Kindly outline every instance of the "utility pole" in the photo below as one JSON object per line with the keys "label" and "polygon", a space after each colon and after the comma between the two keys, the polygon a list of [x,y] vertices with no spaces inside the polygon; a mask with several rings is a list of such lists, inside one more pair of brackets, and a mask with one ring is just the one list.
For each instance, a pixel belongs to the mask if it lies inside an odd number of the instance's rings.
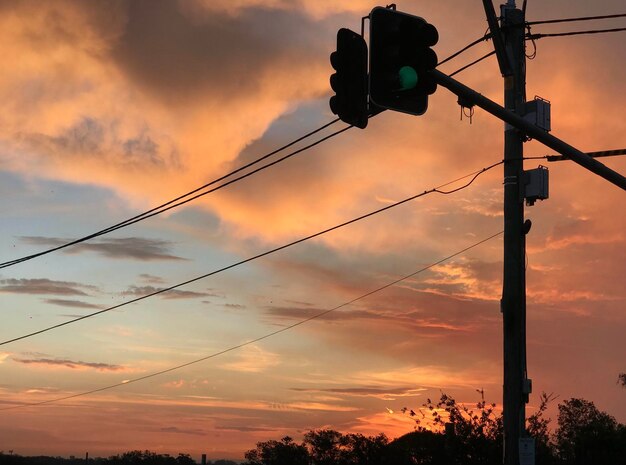
{"label": "utility pole", "polygon": [[[504,269],[501,308],[503,315],[504,376],[503,395],[504,455],[503,461],[505,465],[520,465],[520,439],[525,436],[525,407],[530,389],[526,367],[526,295],[525,272],[525,235],[528,231],[524,229],[523,132],[506,123],[504,136]],[[522,117],[525,111],[525,43],[524,12],[516,8],[514,1],[508,0],[507,4],[502,6],[502,31],[511,74],[504,76],[504,107]]]}

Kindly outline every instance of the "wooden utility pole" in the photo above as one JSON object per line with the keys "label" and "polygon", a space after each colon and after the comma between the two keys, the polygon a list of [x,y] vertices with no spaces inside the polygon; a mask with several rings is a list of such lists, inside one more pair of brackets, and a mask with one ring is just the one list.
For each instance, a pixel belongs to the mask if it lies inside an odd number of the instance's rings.
{"label": "wooden utility pole", "polygon": [[[525,240],[524,215],[523,151],[524,133],[506,123],[504,137],[504,267],[501,309],[503,316],[504,375],[503,394],[504,465],[520,465],[520,439],[525,436],[525,404],[528,398],[530,383],[527,379],[526,360],[526,295],[525,272]],[[516,8],[514,2],[510,2],[502,7],[502,31],[511,74],[504,77],[504,108],[522,117],[525,112],[525,20],[523,11]]]}

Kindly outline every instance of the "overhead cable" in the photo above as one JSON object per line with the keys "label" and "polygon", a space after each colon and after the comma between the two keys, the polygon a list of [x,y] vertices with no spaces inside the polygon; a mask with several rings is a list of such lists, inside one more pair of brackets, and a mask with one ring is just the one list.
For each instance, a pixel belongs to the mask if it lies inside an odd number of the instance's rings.
{"label": "overhead cable", "polygon": [[504,231],[500,231],[431,264],[416,271],[363,294],[349,301],[306,318],[284,327],[261,336],[194,360],[142,376],[83,392],[47,400],[1,408],[0,411],[11,410],[21,408],[39,406],[47,404],[55,403],[112,389],[158,376],[184,368],[219,356],[272,337],[302,325],[316,319],[321,318],[330,313],[352,304],[395,285],[430,269],[478,246],[501,235]]}
{"label": "overhead cable", "polygon": [[[399,206],[421,197],[434,193],[446,194],[451,192],[442,192],[440,189],[466,178],[474,177],[469,183],[461,187],[462,190],[467,187],[475,180],[477,176],[503,163],[504,162],[500,161],[480,170],[468,174],[462,177],[388,205],[355,218],[283,245],[258,254],[213,271],[201,275],[185,281],[109,307],[54,325],[49,326],[39,330],[6,340],[0,342],[0,346],[28,338],[99,315],[167,292],[201,280],[236,267],[320,236]],[[461,189],[455,189],[455,192]]]}
{"label": "overhead cable", "polygon": [[576,31],[557,33],[542,33],[526,34],[526,38],[529,40],[534,40],[549,37],[560,37],[581,35],[596,34],[618,32],[622,32],[626,31],[626,27],[621,28],[604,29],[592,30]]}
{"label": "overhead cable", "polygon": [[610,19],[621,18],[626,17],[626,14],[614,14],[610,15],[595,16],[581,17],[567,18],[547,20],[531,21],[525,24],[529,25],[552,24],[557,23],[574,22],[594,20]]}
{"label": "overhead cable", "polygon": [[482,37],[472,42],[458,51],[439,62],[437,66],[440,66],[449,61],[460,55],[471,48],[481,43],[490,39],[491,37],[491,33],[487,33]]}
{"label": "overhead cable", "polygon": [[86,241],[125,227],[162,213],[220,189],[249,176],[305,151],[353,127],[348,126],[293,152],[265,165],[207,191],[199,192],[218,183],[288,148],[339,121],[338,118],[303,136],[220,177],[189,192],[140,214],[104,229],[80,238],[43,251],[16,259],[0,263],[0,269],[4,268],[48,254]]}
{"label": "overhead cable", "polygon": [[461,72],[493,55],[497,54],[496,53],[495,51],[490,51],[492,52],[489,52],[483,56],[464,66],[449,74],[449,78]]}
{"label": "overhead cable", "polygon": [[[322,126],[269,153],[262,156],[216,179],[182,195],[133,217],[85,236],[39,252],[4,262],[0,262],[0,269],[5,268],[49,254],[98,237],[147,219],[192,201],[254,174],[313,147],[353,127],[348,126],[273,162],[207,191],[199,192],[222,181],[286,149],[334,124],[341,119],[337,118]],[[490,34],[487,34],[469,44],[440,62],[438,66],[458,56],[472,47],[490,38]],[[456,71],[452,75],[457,74],[487,57],[485,56]]]}

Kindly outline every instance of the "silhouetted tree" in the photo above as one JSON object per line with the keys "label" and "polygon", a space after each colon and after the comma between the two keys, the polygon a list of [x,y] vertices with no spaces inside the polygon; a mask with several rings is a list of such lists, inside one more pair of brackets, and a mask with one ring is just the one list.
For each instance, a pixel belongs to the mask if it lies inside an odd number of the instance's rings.
{"label": "silhouetted tree", "polygon": [[371,437],[367,437],[361,434],[348,434],[344,435],[334,430],[325,429],[321,430],[312,430],[305,434],[303,443],[299,445],[293,442],[292,438],[285,438],[281,441],[269,441],[257,443],[257,448],[246,452],[245,457],[248,465],[281,465],[285,464],[292,465],[302,464],[313,465],[385,465],[393,463],[387,460],[387,452],[388,438],[383,434]]}
{"label": "silhouetted tree", "polygon": [[543,465],[551,465],[556,463],[556,458],[553,444],[550,436],[549,425],[551,420],[545,417],[544,414],[550,402],[554,400],[555,396],[551,394],[541,393],[539,406],[536,412],[529,416],[527,420],[527,431],[529,435],[535,439],[536,463]]}
{"label": "silhouetted tree", "polygon": [[381,465],[386,463],[388,439],[383,433],[376,436],[367,437],[361,434],[347,434],[340,437],[341,450],[338,463],[342,465]]}
{"label": "silhouetted tree", "polygon": [[322,430],[310,431],[304,435],[304,443],[307,447],[312,465],[334,465],[339,463],[342,434],[333,430]]}
{"label": "silhouetted tree", "polygon": [[626,463],[626,438],[624,425],[619,425],[614,417],[597,409],[593,402],[582,399],[573,398],[558,405],[558,427],[555,433],[555,442],[560,460],[569,465],[581,465],[622,464]]}
{"label": "silhouetted tree", "polygon": [[179,465],[196,465],[196,463],[194,459],[188,454],[179,453],[177,457],[176,458],[176,464]]}
{"label": "silhouetted tree", "polygon": [[[440,428],[440,436],[445,430],[445,434],[441,439],[443,447],[432,453],[421,451],[432,458],[430,462],[426,461],[420,463],[429,464],[439,463],[440,456],[445,456],[445,463],[454,464],[474,465],[499,464],[501,460],[502,434],[503,428],[501,415],[496,414],[494,410],[496,405],[487,403],[484,398],[484,393],[481,389],[481,399],[475,406],[476,410],[465,405],[457,403],[453,397],[442,393],[439,401],[435,403],[429,398],[417,412],[405,409],[415,420],[418,430],[424,429],[421,425],[424,421]],[[427,438],[435,445],[438,441],[433,438]],[[423,442],[428,436],[421,437],[417,436]]]}
{"label": "silhouetted tree", "polygon": [[415,431],[407,434],[395,440],[390,443],[386,452],[388,463],[396,465],[447,465],[450,463],[449,458],[452,452],[444,434],[438,433],[424,429],[423,427],[418,427]]}
{"label": "silhouetted tree", "polygon": [[246,463],[250,465],[309,465],[309,454],[307,448],[303,445],[296,444],[291,437],[286,436],[280,441],[271,440],[257,443],[256,448],[248,451],[245,454]]}
{"label": "silhouetted tree", "polygon": [[622,383],[620,384],[624,387],[626,387],[626,373],[620,373],[618,377],[618,383]]}
{"label": "silhouetted tree", "polygon": [[196,463],[191,457],[190,455],[180,453],[177,457],[173,457],[168,454],[158,454],[148,450],[143,451],[137,450],[126,452],[120,455],[111,456],[106,463],[114,465],[122,464],[139,465],[195,465]]}

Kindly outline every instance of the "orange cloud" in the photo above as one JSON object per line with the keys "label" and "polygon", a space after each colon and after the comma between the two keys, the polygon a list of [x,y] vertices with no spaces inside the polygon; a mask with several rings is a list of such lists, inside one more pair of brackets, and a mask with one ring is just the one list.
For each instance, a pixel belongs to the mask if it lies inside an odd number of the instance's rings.
{"label": "orange cloud", "polygon": [[276,367],[280,364],[281,358],[278,354],[270,352],[256,345],[247,345],[231,356],[235,358],[235,361],[221,364],[221,368],[234,371],[252,373],[260,373],[272,367]]}

